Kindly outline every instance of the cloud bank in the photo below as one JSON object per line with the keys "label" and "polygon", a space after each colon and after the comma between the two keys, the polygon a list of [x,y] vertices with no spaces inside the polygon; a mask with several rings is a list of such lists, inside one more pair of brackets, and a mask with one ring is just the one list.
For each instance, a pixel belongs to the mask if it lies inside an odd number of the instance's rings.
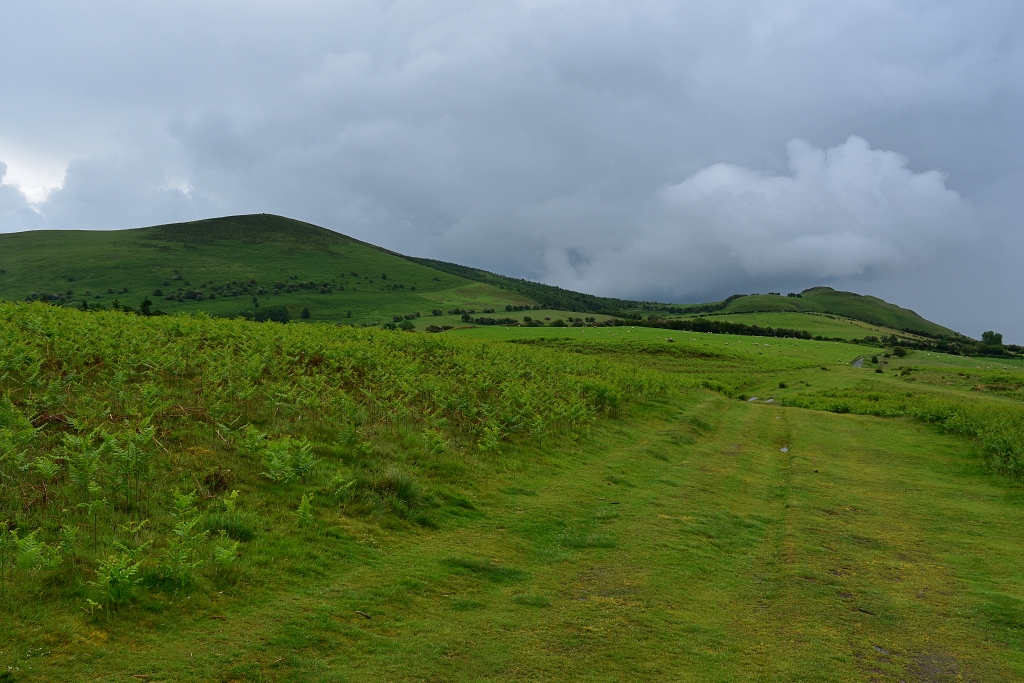
{"label": "cloud bank", "polygon": [[[1005,255],[1024,245],[1015,180],[1024,174],[1024,129],[1016,122],[1024,104],[1024,5],[1007,1],[825,4],[800,0],[638,1],[436,0],[294,4],[266,1],[246,6],[185,0],[173,5],[58,2],[8,7],[0,31],[0,60],[20,67],[0,72],[0,160],[12,166],[0,191],[0,231],[46,228],[120,228],[236,213],[270,211],[306,220],[400,251],[449,260],[604,294],[688,302],[743,291],[777,291],[830,283],[884,296],[971,334],[1004,321],[1008,302],[977,293],[992,290],[991,272],[1003,274],[1002,292],[1024,283]],[[61,187],[44,192],[63,173]]]}
{"label": "cloud bank", "polygon": [[619,232],[619,244],[610,247],[576,250],[575,266],[567,256],[549,255],[550,270],[575,285],[610,291],[625,286],[633,292],[718,291],[737,280],[753,286],[784,282],[830,282],[887,271],[893,272],[927,263],[939,247],[964,234],[974,223],[968,203],[956,192],[947,188],[942,174],[936,171],[916,173],[908,168],[909,159],[894,152],[871,149],[867,141],[852,135],[846,142],[824,151],[796,138],[787,144],[789,175],[777,175],[725,163],[714,164],[659,192],[652,208],[630,229]]}

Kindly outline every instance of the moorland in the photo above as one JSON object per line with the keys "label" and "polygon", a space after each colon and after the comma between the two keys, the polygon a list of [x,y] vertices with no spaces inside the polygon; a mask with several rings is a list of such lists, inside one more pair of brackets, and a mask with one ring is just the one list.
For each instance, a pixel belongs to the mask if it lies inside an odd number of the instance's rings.
{"label": "moorland", "polygon": [[[275,217],[239,218],[109,233],[28,233],[0,237],[0,411],[0,681],[201,681],[492,680],[894,681],[1015,680],[1024,676],[1024,590],[1020,552],[1024,514],[1024,376],[1018,351],[993,335],[974,341],[882,300],[822,288],[691,305],[604,299],[397,254]],[[286,311],[291,322],[259,321],[259,310]],[[687,328],[730,321],[734,335]]]}

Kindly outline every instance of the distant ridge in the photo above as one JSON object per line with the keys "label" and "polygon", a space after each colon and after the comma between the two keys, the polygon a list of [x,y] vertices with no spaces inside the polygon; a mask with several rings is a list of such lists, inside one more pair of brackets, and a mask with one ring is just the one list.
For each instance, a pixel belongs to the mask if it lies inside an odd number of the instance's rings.
{"label": "distant ridge", "polygon": [[960,337],[955,331],[927,320],[912,310],[900,307],[876,297],[835,290],[830,287],[819,286],[804,290],[797,295],[770,294],[766,295],[750,295],[734,298],[721,310],[722,314],[779,311],[810,312],[837,315],[901,331],[932,337]]}
{"label": "distant ridge", "polygon": [[438,260],[418,257],[404,256],[410,261],[470,280],[485,283],[519,292],[533,299],[547,308],[583,312],[611,312],[645,308],[654,305],[650,302],[597,296],[518,278],[514,278],[475,268]]}

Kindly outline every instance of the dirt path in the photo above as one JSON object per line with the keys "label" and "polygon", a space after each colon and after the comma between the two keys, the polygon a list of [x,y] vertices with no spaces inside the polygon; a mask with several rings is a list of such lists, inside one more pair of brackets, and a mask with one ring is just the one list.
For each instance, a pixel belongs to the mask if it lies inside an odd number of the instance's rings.
{"label": "dirt path", "polygon": [[[315,587],[277,598],[225,604],[216,621],[203,614],[177,624],[155,614],[152,635],[122,642],[115,631],[75,655],[93,658],[88,680],[123,680],[143,670],[154,680],[324,681],[407,680],[456,681],[491,680],[894,681],[1015,680],[1024,670],[1019,638],[1008,624],[1024,623],[1019,554],[1024,518],[1021,507],[1006,502],[1012,487],[977,470],[961,442],[904,422],[746,404],[701,392],[688,401],[652,408],[647,416],[605,425],[579,443],[531,456],[506,452],[492,485],[471,493],[478,509],[439,530],[387,531],[359,520],[325,521],[325,530],[340,530],[353,550],[327,570]],[[111,648],[137,651],[135,670],[104,671],[100,651]],[[51,681],[61,668],[47,669]]]}

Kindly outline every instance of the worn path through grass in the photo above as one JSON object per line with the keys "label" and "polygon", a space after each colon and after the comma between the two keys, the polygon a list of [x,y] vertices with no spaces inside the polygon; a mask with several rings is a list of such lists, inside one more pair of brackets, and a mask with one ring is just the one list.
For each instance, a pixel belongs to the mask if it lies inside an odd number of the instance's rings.
{"label": "worn path through grass", "polygon": [[579,443],[537,454],[510,451],[497,465],[498,477],[473,493],[477,510],[439,530],[387,531],[358,520],[324,516],[319,547],[339,544],[335,558],[309,564],[289,593],[246,599],[227,590],[213,606],[191,611],[185,599],[150,619],[148,630],[117,617],[87,636],[31,663],[17,680],[131,680],[132,675],[149,675],[151,680],[412,680],[975,681],[1018,680],[1024,673],[1024,594],[1019,549],[1024,522],[1020,487],[983,472],[968,443],[908,422],[742,403],[695,391],[686,398],[647,408],[646,414],[605,424]]}

